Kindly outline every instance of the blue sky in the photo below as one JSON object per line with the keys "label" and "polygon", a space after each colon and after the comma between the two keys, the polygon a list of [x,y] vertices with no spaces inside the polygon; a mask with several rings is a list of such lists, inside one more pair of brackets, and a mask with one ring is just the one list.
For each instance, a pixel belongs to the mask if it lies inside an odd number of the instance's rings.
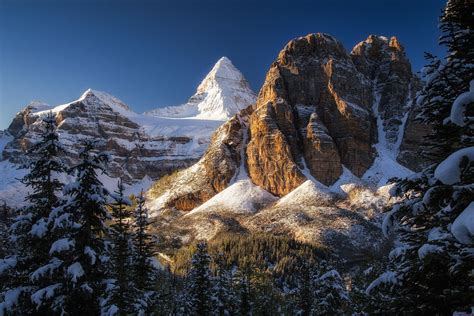
{"label": "blue sky", "polygon": [[423,53],[427,51],[442,55],[442,51],[437,45],[438,31],[437,20],[445,1],[434,0],[386,1],[310,1],[259,1],[255,0],[225,1],[187,0],[159,1],[65,0],[59,1],[25,0],[0,0],[0,129],[7,127],[14,114],[32,100],[41,100],[53,106],[76,99],[88,88],[105,91],[121,99],[138,112],[166,105],[180,104],[193,94],[200,81],[221,56],[228,56],[248,79],[253,89],[258,92],[268,68],[282,47],[292,38],[316,32],[326,32],[338,38],[348,50],[371,34],[397,36],[405,47],[415,71],[424,66]]}

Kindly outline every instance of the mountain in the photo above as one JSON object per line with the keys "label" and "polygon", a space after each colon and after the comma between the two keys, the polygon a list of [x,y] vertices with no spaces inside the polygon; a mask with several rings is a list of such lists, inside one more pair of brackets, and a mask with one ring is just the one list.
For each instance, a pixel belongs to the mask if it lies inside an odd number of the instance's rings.
{"label": "mountain", "polygon": [[[0,197],[8,198],[12,204],[22,204],[23,194],[16,194],[16,199],[11,198],[11,189],[23,191],[17,179],[24,172],[15,170],[28,159],[25,153],[31,145],[37,141],[43,129],[41,118],[51,111],[56,114],[60,140],[66,151],[64,159],[69,166],[77,162],[81,141],[88,139],[98,141],[98,149],[109,152],[112,161],[107,165],[109,177],[104,180],[111,189],[116,183],[115,178],[121,177],[133,190],[147,189],[152,181],[172,172],[192,165],[202,156],[209,144],[211,135],[223,122],[222,117],[223,111],[230,116],[235,114],[240,109],[248,106],[254,98],[254,94],[248,87],[242,75],[227,58],[222,58],[216,65],[197,90],[204,95],[220,96],[218,102],[208,102],[203,114],[207,114],[208,119],[202,116],[191,118],[159,117],[135,113],[124,102],[106,93],[89,89],[83,93],[79,99],[59,106],[53,107],[40,102],[33,102],[16,114],[6,132],[1,135],[0,140],[2,158],[0,162],[3,178],[0,182]],[[216,110],[216,115],[212,116],[212,110]],[[168,111],[173,112],[171,106]]]}
{"label": "mountain", "polygon": [[174,106],[156,109],[145,113],[147,115],[162,117],[189,118],[188,117],[201,119],[218,120],[227,120],[245,107],[254,103],[256,98],[255,94],[251,89],[247,81],[242,74],[232,63],[227,57],[222,57],[214,66],[198,87],[196,92],[185,104],[178,106]]}
{"label": "mountain", "polygon": [[206,154],[195,165],[176,174],[170,180],[156,182],[148,193],[150,207],[160,219],[157,223],[166,223],[168,231],[180,232],[180,239],[188,241],[198,238],[210,239],[224,231],[269,231],[285,234],[302,240],[324,244],[330,238],[335,248],[347,250],[347,242],[362,249],[383,247],[383,240],[375,228],[381,217],[377,215],[389,202],[387,180],[392,177],[410,175],[411,170],[400,164],[398,156],[411,112],[415,111],[414,100],[420,81],[413,73],[403,47],[397,39],[371,35],[348,53],[340,42],[330,35],[318,33],[292,40],[282,50],[268,72],[255,104],[240,112],[216,130]]}

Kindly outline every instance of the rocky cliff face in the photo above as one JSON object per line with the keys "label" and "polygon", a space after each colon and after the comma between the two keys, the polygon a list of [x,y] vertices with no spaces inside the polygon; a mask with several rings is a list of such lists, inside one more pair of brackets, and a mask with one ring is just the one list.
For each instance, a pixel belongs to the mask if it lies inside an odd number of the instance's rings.
{"label": "rocky cliff face", "polygon": [[374,121],[371,115],[372,94],[370,81],[359,72],[341,44],[329,35],[321,34],[312,34],[289,42],[281,52],[269,71],[256,103],[256,113],[250,120],[251,139],[247,148],[249,172],[253,181],[270,192],[280,196],[288,193],[307,179],[300,170],[307,167],[312,175],[324,184],[331,185],[342,173],[341,163],[347,166],[354,174],[361,176],[371,164],[373,157],[372,144],[375,138],[374,131]]}
{"label": "rocky cliff face", "polygon": [[[255,96],[242,74],[232,65],[231,61],[224,57],[219,60],[200,85],[197,93],[191,100],[200,99],[198,103],[188,103],[188,108],[198,111],[198,115],[181,119],[172,113],[182,113],[183,106],[169,107],[161,111],[161,116],[134,113],[126,104],[116,98],[103,92],[88,90],[77,100],[54,108],[39,102],[33,102],[15,116],[6,132],[8,137],[2,137],[0,143],[0,169],[5,170],[14,169],[28,158],[24,153],[38,140],[43,129],[42,118],[51,111],[56,114],[59,137],[67,153],[64,157],[65,163],[72,165],[77,162],[79,148],[83,140],[89,139],[98,141],[98,149],[109,152],[112,159],[107,166],[109,176],[114,178],[121,177],[126,183],[149,186],[150,182],[174,171],[188,167],[199,160],[209,145],[212,133],[228,118],[255,101]],[[7,188],[11,183],[0,182],[0,197],[10,194]],[[216,176],[212,183],[212,188],[218,188],[222,179]],[[8,172],[11,179],[16,178],[13,171]],[[214,178],[211,166],[208,175]],[[207,196],[212,196],[214,191]]]}
{"label": "rocky cliff face", "polygon": [[[36,142],[44,128],[40,118],[52,110],[56,115],[60,140],[67,152],[64,158],[68,164],[72,165],[78,157],[78,151],[83,140],[90,139],[99,141],[97,149],[110,152],[112,160],[108,165],[109,175],[113,177],[122,177],[128,183],[142,179],[146,176],[156,179],[165,174],[177,168],[184,168],[197,161],[204,150],[208,141],[205,137],[195,139],[188,135],[155,135],[148,133],[140,124],[138,115],[130,110],[124,103],[104,93],[88,90],[76,101],[61,106],[40,111],[31,106],[17,114],[7,131],[15,138],[7,144],[2,155],[11,162],[19,163],[26,159],[24,154],[32,144]],[[212,133],[212,129],[208,128],[207,133]],[[219,126],[217,121],[214,127]]]}
{"label": "rocky cliff face", "polygon": [[[412,73],[410,64],[401,45],[395,37],[390,39],[372,35],[354,47],[351,53],[347,52],[339,41],[329,35],[317,33],[292,40],[285,46],[271,66],[255,103],[253,112],[248,115],[247,139],[243,148],[244,166],[252,183],[276,196],[284,196],[298,187],[308,179],[316,180],[327,186],[333,185],[341,176],[345,167],[353,175],[378,185],[386,179],[382,174],[394,164],[396,170],[409,172],[397,163],[397,156],[419,81]],[[211,184],[226,175],[236,173],[233,167],[201,175]],[[208,151],[202,160],[229,161],[230,157],[217,156],[220,152]],[[234,163],[226,165],[239,166],[239,156],[235,155]],[[188,210],[170,202],[164,204]],[[216,134],[213,139],[220,139],[224,136]],[[404,151],[403,155],[412,150],[413,146]],[[220,186],[216,193],[226,188]]]}
{"label": "rocky cliff face", "polygon": [[248,118],[253,109],[250,105],[248,108],[241,111],[224,124],[217,129],[212,138],[211,144],[200,161],[193,166],[179,172],[174,175],[171,181],[159,181],[152,186],[148,194],[153,201],[153,209],[158,209],[175,208],[180,210],[189,211],[200,205],[212,197],[219,192],[225,189],[238,172],[243,160],[241,153],[246,140],[246,131],[248,124]]}

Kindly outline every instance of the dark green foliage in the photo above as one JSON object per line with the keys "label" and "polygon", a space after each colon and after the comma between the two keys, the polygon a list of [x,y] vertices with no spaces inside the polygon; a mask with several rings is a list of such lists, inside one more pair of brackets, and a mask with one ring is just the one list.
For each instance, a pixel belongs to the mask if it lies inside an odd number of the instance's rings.
{"label": "dark green foliage", "polygon": [[[291,238],[266,234],[256,234],[243,236],[234,234],[221,236],[209,242],[208,249],[215,262],[210,266],[213,273],[213,304],[214,314],[221,316],[222,312],[232,315],[258,315],[293,314],[296,310],[295,296],[291,290],[299,286],[301,278],[297,272],[299,263],[307,261],[315,263],[326,256],[325,252],[314,246],[298,242]],[[175,257],[175,271],[179,274],[188,269],[192,254],[196,251],[194,246],[179,250]],[[226,305],[224,309],[218,303],[226,299],[217,299],[221,295],[228,297],[233,297],[233,303]],[[231,284],[224,293],[219,291],[219,283]],[[188,299],[184,295],[177,299],[181,301]],[[224,281],[220,279],[221,274],[225,276]],[[186,311],[186,307],[181,308],[182,312]]]}
{"label": "dark green foliage", "polygon": [[[291,238],[282,236],[277,236],[270,234],[257,234],[248,235],[239,235],[235,234],[223,235],[210,241],[208,246],[211,257],[223,253],[227,267],[237,266],[242,267],[250,264],[252,266],[263,271],[267,271],[281,284],[287,283],[291,285],[294,281],[293,274],[299,262],[299,258],[306,258],[311,261],[317,262],[320,258],[324,258],[328,255],[325,250],[309,244],[299,242]],[[177,252],[175,256],[174,272],[182,276],[189,267],[189,261],[193,252],[193,245],[189,248],[184,248]]]}
{"label": "dark green foliage", "polygon": [[237,296],[235,293],[233,285],[233,277],[232,273],[225,263],[225,259],[223,254],[219,254],[214,258],[215,274],[214,284],[212,288],[212,296],[213,314],[221,316],[227,315],[231,315],[236,314],[237,310]]}
{"label": "dark green foliage", "polygon": [[156,289],[156,284],[158,271],[154,264],[156,252],[152,236],[149,232],[150,221],[148,211],[145,205],[145,199],[143,190],[136,200],[137,204],[133,214],[132,240],[133,248],[133,253],[131,257],[132,278],[134,287],[136,293],[134,302],[136,311],[141,311],[148,313],[155,308],[158,299]]}
{"label": "dark green foliage", "polygon": [[425,145],[427,158],[434,162],[438,162],[444,159],[451,153],[460,148],[472,145],[474,135],[472,123],[462,127],[455,125],[446,120],[450,115],[451,107],[456,98],[461,94],[469,90],[469,83],[474,77],[474,69],[472,65],[474,58],[474,34],[473,30],[474,18],[472,14],[474,7],[473,1],[455,0],[449,0],[440,19],[440,29],[442,33],[439,44],[446,46],[448,52],[445,59],[441,60],[430,54],[425,55],[429,63],[424,70],[424,78],[426,82],[418,98],[418,103],[421,108],[420,120],[430,125],[433,130]]}
{"label": "dark green foliage", "polygon": [[212,277],[210,267],[211,259],[207,251],[207,243],[203,242],[199,242],[196,247],[196,251],[193,256],[191,262],[191,267],[187,277],[188,297],[191,310],[194,315],[209,315],[212,309],[211,306]]}
{"label": "dark green foliage", "polygon": [[111,287],[106,309],[117,308],[116,315],[129,315],[133,309],[133,302],[132,298],[136,295],[134,289],[131,285],[132,279],[129,272],[132,266],[131,257],[132,250],[131,245],[130,226],[129,222],[130,218],[130,212],[129,207],[131,203],[124,195],[124,187],[122,181],[120,180],[116,191],[112,195],[113,201],[110,206],[112,215],[112,223],[110,226],[110,231],[112,246],[110,258],[110,269],[113,280],[113,284],[109,285]]}
{"label": "dark green foliage", "polygon": [[[50,232],[52,224],[50,220],[50,215],[62,202],[58,195],[63,186],[59,178],[66,170],[59,156],[62,152],[56,131],[56,123],[54,115],[50,113],[43,120],[45,127],[40,140],[30,148],[28,154],[31,161],[29,165],[30,172],[20,180],[30,191],[26,198],[28,204],[13,221],[10,232],[10,242],[13,242],[11,256],[4,259],[12,262],[11,269],[5,269],[2,273],[10,273],[3,287],[4,295],[8,291],[20,291],[20,295],[17,304],[16,311],[26,314],[30,313],[34,310],[46,313],[47,303],[41,299],[40,294],[43,288],[49,285],[51,277],[43,272],[43,267],[49,263],[49,251],[52,244],[55,240],[55,235]],[[32,299],[31,295],[36,295],[38,299]]]}
{"label": "dark green foliage", "polygon": [[68,243],[68,247],[54,251],[55,256],[61,262],[55,273],[58,283],[62,285],[58,294],[59,300],[57,307],[69,315],[97,315],[100,310],[100,301],[104,293],[108,258],[106,237],[109,232],[105,222],[111,219],[107,207],[107,201],[108,193],[98,178],[97,171],[104,172],[103,166],[107,159],[107,155],[94,153],[94,144],[90,142],[85,142],[84,147],[80,154],[80,163],[72,169],[76,176],[76,182],[66,185],[65,192],[68,202],[61,210],[57,220],[58,231],[62,233],[61,239]]}
{"label": "dark green foliage", "polygon": [[441,18],[440,27],[443,33],[439,42],[447,47],[447,55],[443,61],[430,57],[430,63],[427,67],[427,80],[418,100],[422,110],[421,119],[425,122],[432,124],[433,131],[428,140],[427,146],[434,165],[411,177],[400,181],[393,192],[404,199],[391,210],[386,219],[385,232],[393,225],[402,244],[391,252],[389,266],[386,272],[376,279],[368,289],[370,293],[386,299],[390,297],[387,307],[388,313],[427,314],[451,314],[455,312],[469,312],[474,298],[472,287],[474,280],[471,270],[474,265],[473,241],[460,240],[453,231],[453,224],[458,217],[474,200],[474,162],[465,155],[458,166],[449,160],[451,166],[459,171],[461,177],[452,181],[436,174],[437,167],[442,163],[446,164],[446,158],[461,149],[474,146],[472,118],[468,119],[469,113],[465,113],[465,121],[461,124],[452,122],[450,116],[453,104],[459,95],[469,90],[469,84],[474,78],[474,22],[472,1],[449,0]]}

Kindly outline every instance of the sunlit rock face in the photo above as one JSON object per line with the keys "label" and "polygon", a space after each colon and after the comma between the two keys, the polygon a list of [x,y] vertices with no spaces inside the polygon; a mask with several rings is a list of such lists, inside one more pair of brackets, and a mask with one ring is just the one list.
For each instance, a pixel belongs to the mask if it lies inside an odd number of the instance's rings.
{"label": "sunlit rock face", "polygon": [[[151,196],[157,199],[156,208],[164,207],[185,210],[198,206],[226,188],[238,174],[245,173],[253,184],[276,196],[285,196],[310,178],[329,186],[341,177],[344,168],[361,179],[377,157],[388,157],[395,162],[408,115],[412,108],[412,99],[418,86],[418,80],[411,72],[411,67],[397,38],[388,39],[384,37],[372,36],[360,43],[348,54],[343,45],[330,35],[318,33],[294,39],[285,46],[269,69],[252,111],[244,111],[229,121],[230,126],[238,120],[241,124],[231,130],[239,130],[239,140],[223,146],[229,134],[229,129],[220,129],[215,132],[210,148],[225,148],[225,150],[208,150],[200,162],[187,171],[178,174],[176,184],[164,195]],[[203,167],[211,161],[222,162],[211,171]],[[190,178],[190,173],[199,175]]]}
{"label": "sunlit rock face", "polygon": [[216,63],[197,88],[196,94],[192,96],[187,104],[157,109],[141,114],[135,113],[122,101],[106,93],[88,89],[78,100],[54,107],[38,102],[33,102],[15,116],[7,131],[14,138],[4,147],[3,157],[13,163],[21,163],[27,159],[26,152],[39,138],[44,127],[40,119],[51,111],[56,115],[60,141],[66,151],[64,159],[69,166],[77,162],[79,149],[85,139],[97,141],[97,150],[106,151],[110,154],[111,161],[107,165],[107,172],[112,177],[120,177],[128,184],[141,180],[145,177],[154,180],[172,172],[189,166],[198,161],[209,145],[212,133],[227,120],[241,110],[254,103],[256,96],[242,74],[227,57],[222,57]]}
{"label": "sunlit rock face", "polygon": [[306,180],[301,171],[306,166],[314,177],[325,184],[331,184],[339,177],[342,171],[341,163],[345,165],[355,174],[361,176],[370,165],[373,158],[372,144],[375,139],[373,118],[371,114],[371,107],[373,100],[370,81],[357,70],[350,56],[339,42],[331,36],[317,33],[290,41],[281,52],[269,71],[256,103],[256,110],[250,121],[251,139],[247,150],[249,170],[252,180],[274,194],[283,195],[289,192]]}
{"label": "sunlit rock face", "polygon": [[[96,141],[97,150],[109,152],[111,160],[107,165],[108,174],[112,177],[122,177],[127,183],[142,179],[146,176],[155,179],[176,169],[186,167],[197,161],[204,151],[209,140],[204,135],[200,138],[194,138],[185,134],[181,135],[151,134],[141,124],[141,116],[131,111],[122,101],[102,92],[88,90],[77,100],[62,106],[39,109],[35,107],[29,106],[17,114],[7,131],[15,138],[4,148],[3,157],[14,163],[24,162],[27,158],[25,154],[32,144],[38,141],[44,128],[41,117],[46,116],[51,110],[56,116],[60,143],[66,151],[63,158],[67,165],[73,165],[77,162],[78,154],[84,140],[92,140]],[[212,129],[207,131],[208,135],[212,133]]]}

